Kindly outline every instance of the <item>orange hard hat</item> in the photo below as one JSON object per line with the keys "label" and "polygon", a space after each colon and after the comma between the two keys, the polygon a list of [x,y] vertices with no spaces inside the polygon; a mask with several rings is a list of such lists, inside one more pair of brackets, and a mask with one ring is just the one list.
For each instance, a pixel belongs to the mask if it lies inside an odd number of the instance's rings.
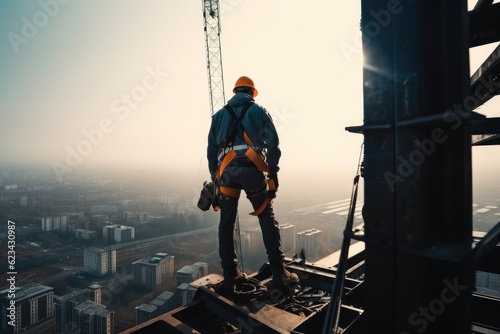
{"label": "orange hard hat", "polygon": [[241,87],[249,87],[253,89],[254,93],[253,92],[253,97],[255,97],[258,95],[258,91],[255,87],[253,80],[246,76],[240,76],[242,77],[238,78],[233,89],[233,93],[235,93],[236,88]]}

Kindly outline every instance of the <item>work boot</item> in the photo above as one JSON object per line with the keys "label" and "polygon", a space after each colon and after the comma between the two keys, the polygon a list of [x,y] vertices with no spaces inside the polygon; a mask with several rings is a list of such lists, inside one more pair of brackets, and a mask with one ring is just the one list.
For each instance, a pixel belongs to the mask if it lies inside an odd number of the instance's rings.
{"label": "work boot", "polygon": [[240,270],[236,265],[232,266],[223,268],[223,275],[224,279],[222,283],[222,286],[223,290],[229,291],[233,291],[233,288],[235,284],[240,284],[245,282],[249,280],[248,279],[247,275]]}
{"label": "work boot", "polygon": [[283,260],[274,261],[270,262],[271,269],[272,273],[272,285],[275,287],[281,287],[290,284],[299,282],[299,278],[297,274],[290,272],[285,268]]}

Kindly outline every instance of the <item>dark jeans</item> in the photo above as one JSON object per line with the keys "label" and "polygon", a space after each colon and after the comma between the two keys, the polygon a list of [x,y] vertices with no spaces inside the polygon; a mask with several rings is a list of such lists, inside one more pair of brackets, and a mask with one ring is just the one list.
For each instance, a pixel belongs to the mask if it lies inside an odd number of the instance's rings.
{"label": "dark jeans", "polygon": [[[245,191],[247,197],[255,210],[259,208],[267,197],[267,182],[263,173],[244,160],[240,161],[237,160],[230,163],[222,175],[220,183],[224,186],[241,189]],[[221,212],[219,228],[219,252],[222,267],[230,267],[237,263],[233,238],[238,206],[238,200],[219,193],[220,212]],[[270,203],[258,217],[259,222],[261,229],[264,243],[269,261],[279,261],[282,257],[281,244],[279,226],[278,222],[274,218],[273,208]]]}

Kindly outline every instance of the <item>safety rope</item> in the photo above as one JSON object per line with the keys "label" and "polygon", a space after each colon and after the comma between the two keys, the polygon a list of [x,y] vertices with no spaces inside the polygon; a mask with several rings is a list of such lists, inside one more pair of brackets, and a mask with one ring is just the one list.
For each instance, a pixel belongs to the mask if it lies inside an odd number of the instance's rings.
{"label": "safety rope", "polygon": [[246,281],[241,283],[236,284],[233,291],[236,296],[240,299],[250,299],[260,297],[268,291],[267,287],[258,280],[254,278],[250,278]]}
{"label": "safety rope", "polygon": [[354,215],[356,205],[358,185],[362,167],[362,163],[363,143],[361,146],[356,174],[354,178],[350,204],[344,235],[340,252],[339,261],[337,266],[337,270],[331,291],[331,297],[325,317],[325,322],[323,326],[322,334],[328,334],[332,333],[337,333],[339,322],[339,318],[344,292],[344,286],[349,247],[350,245],[353,225]]}

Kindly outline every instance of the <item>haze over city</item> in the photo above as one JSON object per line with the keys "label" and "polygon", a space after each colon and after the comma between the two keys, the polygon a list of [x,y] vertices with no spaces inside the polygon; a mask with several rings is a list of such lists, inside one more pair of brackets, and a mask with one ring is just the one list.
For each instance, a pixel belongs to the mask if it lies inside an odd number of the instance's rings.
{"label": "haze over city", "polygon": [[[114,170],[137,168],[182,171],[197,184],[208,177],[206,158],[206,141],[211,113],[209,105],[205,48],[201,5],[200,1],[152,1],[125,1],[61,1],[53,3],[49,1],[2,2],[0,14],[0,55],[3,76],[0,80],[0,130],[4,137],[0,144],[1,162],[35,164],[53,169],[56,176],[62,178],[75,169],[100,166]],[[346,132],[344,127],[362,124],[362,63],[359,26],[360,3],[354,2],[340,6],[330,1],[318,1],[307,6],[297,1],[229,1],[221,1],[221,41],[226,101],[232,96],[232,88],[238,76],[247,75],[253,78],[260,92],[256,101],[266,107],[273,117],[279,131],[282,153],[281,168],[282,192],[290,183],[302,188],[310,187],[342,189],[343,196],[348,195],[352,176],[356,170],[362,136]],[[484,153],[477,149],[477,169],[494,170],[500,155],[496,147]],[[497,44],[471,49],[471,73],[476,69]],[[494,100],[478,110],[490,116],[498,114],[498,103]],[[478,175],[496,176],[481,171]]]}

